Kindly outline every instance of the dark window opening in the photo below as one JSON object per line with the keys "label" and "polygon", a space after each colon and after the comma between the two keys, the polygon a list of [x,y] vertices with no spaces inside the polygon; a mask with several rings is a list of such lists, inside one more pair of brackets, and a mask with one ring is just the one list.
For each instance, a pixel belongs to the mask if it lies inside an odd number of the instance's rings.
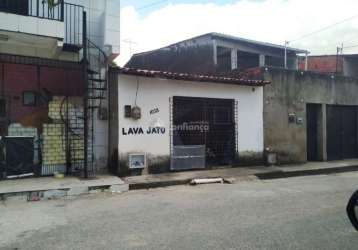
{"label": "dark window opening", "polygon": [[284,66],[284,58],[278,57],[266,56],[265,61],[265,65],[267,66],[274,67],[278,67],[283,68]]}
{"label": "dark window opening", "polygon": [[36,104],[36,93],[32,91],[24,91],[23,94],[23,105],[26,106],[35,106]]}
{"label": "dark window opening", "polygon": [[[28,0],[0,0],[0,11],[5,12],[22,15],[28,15],[29,11],[29,2]],[[35,5],[35,2],[30,2],[33,5]]]}
{"label": "dark window opening", "polygon": [[231,48],[217,47],[217,67],[220,73],[221,72],[226,72],[231,71]]}
{"label": "dark window opening", "polygon": [[2,118],[6,117],[6,100],[2,99],[0,99],[0,117]]}
{"label": "dark window opening", "polygon": [[259,67],[260,61],[260,55],[258,54],[250,53],[248,52],[238,51],[238,56],[237,54],[238,62],[238,68],[241,70],[252,68]]}

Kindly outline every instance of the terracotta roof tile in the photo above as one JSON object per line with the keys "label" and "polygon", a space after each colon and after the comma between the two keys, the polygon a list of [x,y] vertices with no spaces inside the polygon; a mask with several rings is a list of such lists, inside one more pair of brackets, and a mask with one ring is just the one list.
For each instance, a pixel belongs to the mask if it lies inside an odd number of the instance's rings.
{"label": "terracotta roof tile", "polygon": [[160,78],[188,81],[209,82],[219,83],[223,83],[239,85],[252,86],[263,86],[271,83],[270,81],[258,80],[254,80],[239,78],[228,77],[222,76],[204,75],[200,75],[183,73],[179,73],[163,71],[149,70],[145,70],[130,68],[119,68],[119,73],[121,74],[139,76],[145,77]]}

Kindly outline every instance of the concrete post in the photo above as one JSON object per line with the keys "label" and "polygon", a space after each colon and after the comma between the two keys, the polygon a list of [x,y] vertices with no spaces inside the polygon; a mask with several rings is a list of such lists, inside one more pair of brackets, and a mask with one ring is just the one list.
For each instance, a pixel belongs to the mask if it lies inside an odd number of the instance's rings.
{"label": "concrete post", "polygon": [[318,122],[318,151],[320,160],[325,161],[327,161],[327,127],[326,108],[326,104],[322,104],[321,106],[321,110]]}
{"label": "concrete post", "polygon": [[217,64],[217,41],[215,40],[213,40],[213,60],[215,67]]}
{"label": "concrete post", "polygon": [[259,67],[265,67],[265,55],[261,54],[259,56]]}
{"label": "concrete post", "polygon": [[238,51],[236,49],[232,49],[231,52],[231,70],[234,70],[238,68]]}
{"label": "concrete post", "polygon": [[322,104],[322,115],[323,133],[323,161],[327,161],[328,160],[327,153],[327,106],[326,104]]}
{"label": "concrete post", "polygon": [[309,70],[308,69],[308,54],[306,51],[305,56],[305,71]]}

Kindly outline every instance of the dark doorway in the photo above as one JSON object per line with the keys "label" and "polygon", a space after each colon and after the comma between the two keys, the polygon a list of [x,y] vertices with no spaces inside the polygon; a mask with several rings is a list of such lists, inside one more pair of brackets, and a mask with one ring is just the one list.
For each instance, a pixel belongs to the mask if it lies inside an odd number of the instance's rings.
{"label": "dark doorway", "polygon": [[35,173],[34,156],[34,137],[3,137],[2,142],[4,146],[5,158],[5,171],[7,176],[27,174],[30,173]]}
{"label": "dark doorway", "polygon": [[29,1],[27,0],[0,0],[0,11],[16,14],[23,15],[28,15],[29,11]]}
{"label": "dark doorway", "polygon": [[226,99],[196,98],[188,97],[173,97],[173,124],[175,127],[173,134],[173,146],[192,145],[205,145],[206,151],[206,165],[208,166],[231,165],[234,159],[236,146],[234,110],[235,104],[234,100]]}
{"label": "dark doorway", "polygon": [[344,106],[329,105],[327,108],[327,156],[328,160],[338,160],[343,159],[356,158],[357,156],[357,107],[353,106]]}
{"label": "dark doorway", "polygon": [[319,161],[318,138],[318,122],[319,116],[321,109],[321,105],[319,104],[307,104],[306,112],[307,118],[307,160],[310,161]]}

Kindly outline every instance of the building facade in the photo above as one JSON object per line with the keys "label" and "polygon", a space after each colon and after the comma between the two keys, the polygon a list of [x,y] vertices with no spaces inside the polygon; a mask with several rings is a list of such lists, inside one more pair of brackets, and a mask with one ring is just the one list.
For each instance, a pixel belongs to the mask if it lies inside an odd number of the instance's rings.
{"label": "building facade", "polygon": [[357,137],[358,126],[357,122],[358,102],[354,94],[358,91],[358,80],[350,77],[334,76],[312,72],[296,71],[287,71],[269,68],[261,70],[263,79],[271,81],[273,83],[264,87],[264,123],[265,147],[277,153],[278,163],[303,163],[307,161],[327,161],[354,158],[358,158]]}
{"label": "building facade", "polygon": [[[119,0],[96,1],[92,0],[47,1],[29,0],[1,0],[0,5],[0,75],[1,90],[0,99],[1,119],[0,126],[4,155],[1,155],[0,177],[17,176],[24,174],[43,175],[50,175],[57,172],[87,176],[106,169],[108,156],[108,120],[107,81],[108,65],[119,53],[119,20],[120,7]],[[10,156],[24,143],[27,149],[23,152],[24,158],[18,159]]]}
{"label": "building facade", "polygon": [[[230,165],[262,163],[263,155],[263,87],[269,82],[261,81],[247,81],[242,79],[191,75],[154,71],[126,69],[113,69],[110,83],[111,101],[110,144],[113,169],[117,169],[121,175],[155,173],[192,169],[199,169]],[[140,109],[140,117],[135,113]]]}

